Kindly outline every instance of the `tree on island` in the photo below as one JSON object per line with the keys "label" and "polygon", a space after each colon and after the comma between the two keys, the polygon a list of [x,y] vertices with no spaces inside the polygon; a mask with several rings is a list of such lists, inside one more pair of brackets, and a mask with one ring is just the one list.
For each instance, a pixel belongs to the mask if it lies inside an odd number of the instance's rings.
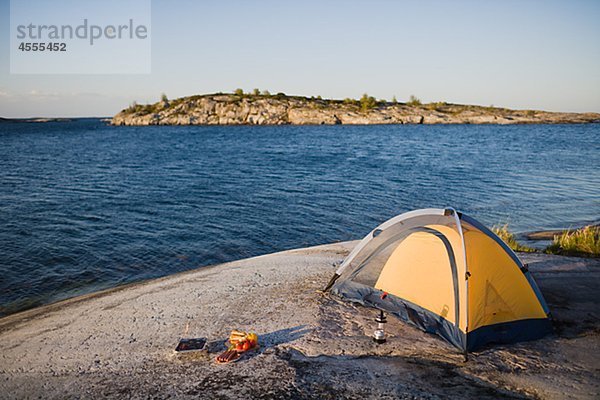
{"label": "tree on island", "polygon": [[166,94],[164,93],[162,93],[161,96],[161,101],[164,102],[168,102],[168,98]]}
{"label": "tree on island", "polygon": [[244,93],[243,89],[239,88],[237,88],[236,90],[235,88],[234,94],[239,96],[243,96],[244,94]]}
{"label": "tree on island", "polygon": [[392,98],[392,103],[397,104],[398,102],[396,97],[395,94]]}
{"label": "tree on island", "polygon": [[258,96],[260,95],[260,90],[258,88],[254,88],[252,92],[253,95]]}
{"label": "tree on island", "polygon": [[410,95],[410,96],[409,100],[407,104],[411,106],[419,106],[422,104],[420,99],[413,95]]}
{"label": "tree on island", "polygon": [[127,110],[130,112],[135,112],[137,110],[138,106],[138,105],[137,101],[134,100],[129,106]]}
{"label": "tree on island", "polygon": [[366,93],[364,93],[360,100],[359,99],[361,109],[364,113],[371,109],[376,107],[377,103],[376,99],[374,97],[370,96]]}

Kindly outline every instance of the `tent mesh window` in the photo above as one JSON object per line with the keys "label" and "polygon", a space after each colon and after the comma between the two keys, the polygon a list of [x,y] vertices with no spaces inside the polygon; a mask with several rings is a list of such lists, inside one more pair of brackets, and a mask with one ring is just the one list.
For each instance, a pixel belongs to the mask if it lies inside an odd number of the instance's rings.
{"label": "tent mesh window", "polygon": [[[421,216],[403,221],[384,230],[378,230],[375,237],[367,243],[365,247],[360,250],[345,269],[339,281],[348,280],[367,286],[374,287],[384,267],[393,253],[403,241],[414,234],[427,232],[434,235],[442,235],[439,231],[440,227],[445,227],[444,231],[452,230],[458,236],[455,218],[451,216],[445,216],[434,215],[430,216]],[[452,243],[453,251],[463,251],[459,243]]]}

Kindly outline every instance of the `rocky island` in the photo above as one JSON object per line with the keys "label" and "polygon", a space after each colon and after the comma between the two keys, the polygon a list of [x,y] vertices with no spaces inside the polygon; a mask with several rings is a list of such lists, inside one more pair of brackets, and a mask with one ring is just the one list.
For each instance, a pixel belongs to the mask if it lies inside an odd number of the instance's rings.
{"label": "rocky island", "polygon": [[352,99],[338,100],[315,97],[288,96],[282,93],[272,95],[267,92],[244,93],[239,89],[234,93],[223,93],[199,95],[169,100],[163,95],[162,101],[152,104],[140,105],[135,103],[120,112],[112,118],[111,125],[310,125],[325,125],[346,124],[357,125],[380,124],[474,124],[595,123],[600,122],[600,113],[570,113],[529,110],[513,110],[504,108],[454,104],[443,102],[423,104],[414,97],[407,103],[381,100],[365,95],[360,100]]}

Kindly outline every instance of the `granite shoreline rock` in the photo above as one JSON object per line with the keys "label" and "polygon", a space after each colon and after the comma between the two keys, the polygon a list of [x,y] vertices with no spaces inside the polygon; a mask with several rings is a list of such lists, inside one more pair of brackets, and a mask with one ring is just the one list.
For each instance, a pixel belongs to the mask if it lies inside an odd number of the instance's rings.
{"label": "granite shoreline rock", "polygon": [[[0,397],[10,399],[34,398],[55,399],[73,398],[292,399],[434,399],[495,398],[597,399],[600,392],[598,365],[600,342],[600,318],[596,308],[597,290],[600,279],[600,260],[530,253],[518,254],[528,265],[553,313],[555,332],[540,340],[509,345],[497,345],[472,353],[467,363],[461,353],[442,340],[390,316],[386,325],[388,343],[378,346],[372,339],[376,311],[321,292],[338,264],[358,242],[345,242],[272,254],[199,269],[91,294],[0,318]],[[231,365],[217,365],[213,358],[225,349],[225,343],[232,329],[258,332],[260,348]],[[206,337],[209,341],[207,353],[175,355],[173,350],[181,337]]]}
{"label": "granite shoreline rock", "polygon": [[600,113],[564,113],[528,110],[511,110],[503,108],[462,105],[445,103],[435,103],[420,105],[381,101],[367,109],[363,109],[358,101],[327,100],[285,95],[265,95],[209,94],[187,97],[145,105],[133,105],[114,116],[111,121],[111,125],[306,125],[336,125],[340,124],[359,125],[384,124],[474,124],[595,123],[600,122]]}

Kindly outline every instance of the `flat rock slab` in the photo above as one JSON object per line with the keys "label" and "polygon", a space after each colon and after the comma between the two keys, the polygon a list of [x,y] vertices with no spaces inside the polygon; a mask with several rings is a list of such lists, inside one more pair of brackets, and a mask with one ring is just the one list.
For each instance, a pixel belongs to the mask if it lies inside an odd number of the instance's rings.
{"label": "flat rock slab", "polygon": [[[348,242],[285,252],[209,267],[77,298],[0,319],[0,398],[237,398],[499,398],[599,398],[600,318],[597,308],[600,279],[600,261],[538,254],[522,254],[546,298],[555,318],[555,333],[539,341],[490,348],[473,354],[467,364],[456,350],[437,337],[426,334],[393,318],[387,323],[388,343],[377,346],[371,339],[376,311],[319,293],[335,270],[334,264],[342,260],[357,242]],[[217,365],[213,358],[220,352],[232,328],[259,333],[261,347],[234,364]],[[209,338],[208,351],[194,354],[175,355],[173,351],[180,337],[202,337]]]}

